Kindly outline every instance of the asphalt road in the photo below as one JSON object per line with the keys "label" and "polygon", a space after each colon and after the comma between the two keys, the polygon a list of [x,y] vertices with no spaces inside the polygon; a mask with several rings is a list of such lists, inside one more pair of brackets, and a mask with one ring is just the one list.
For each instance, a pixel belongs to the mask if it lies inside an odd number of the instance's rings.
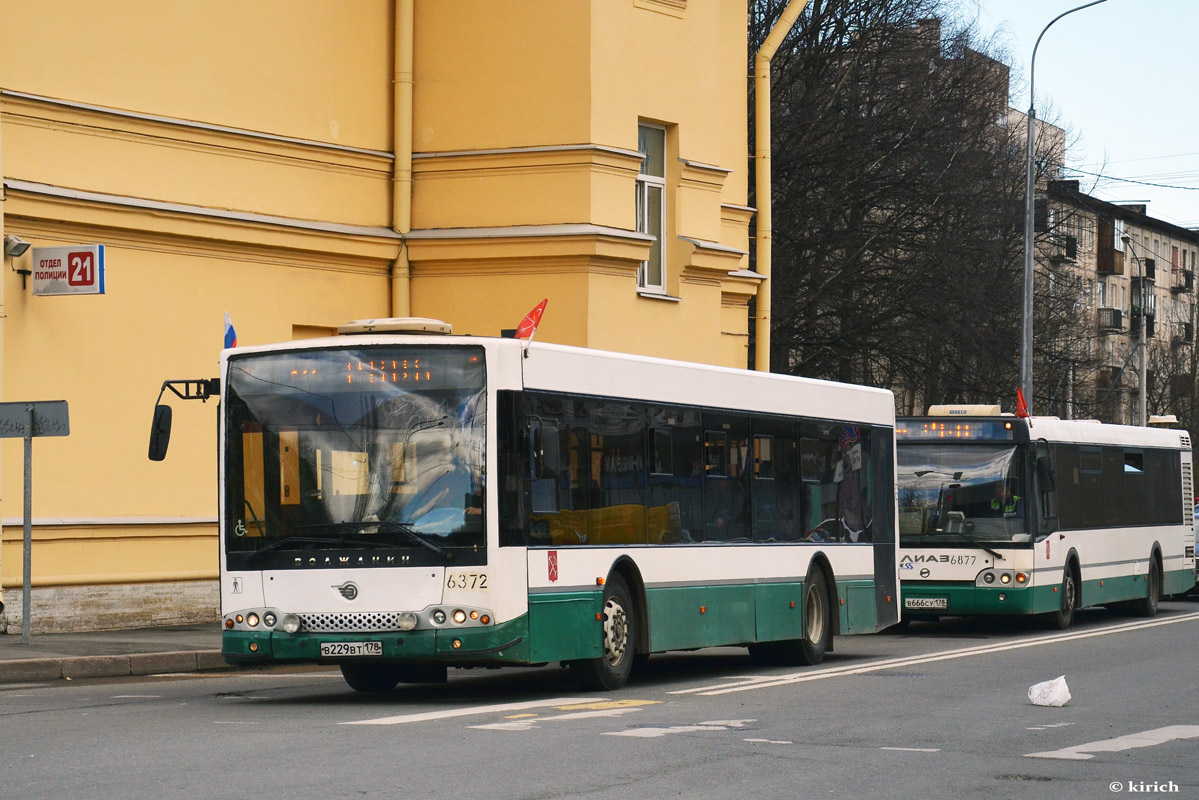
{"label": "asphalt road", "polygon": [[[955,619],[913,624],[906,632],[837,639],[836,650],[816,669],[756,667],[740,649],[722,648],[654,657],[624,690],[611,693],[580,693],[561,668],[455,671],[445,686],[406,686],[387,696],[366,696],[349,691],[336,670],[318,668],[159,676],[0,687],[0,798],[426,797],[431,798],[777,798],[782,797],[1043,798],[1199,797],[1199,602],[1164,602],[1153,620],[1086,610],[1069,632],[1049,632],[1030,623]],[[1027,696],[1029,685],[1064,675],[1073,698],[1063,707],[1033,706]]]}

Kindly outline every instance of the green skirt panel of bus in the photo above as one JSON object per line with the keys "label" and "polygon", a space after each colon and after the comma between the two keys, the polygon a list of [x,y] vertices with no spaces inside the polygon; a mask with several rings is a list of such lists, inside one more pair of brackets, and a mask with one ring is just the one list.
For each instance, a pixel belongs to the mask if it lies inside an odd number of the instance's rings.
{"label": "green skirt panel of bus", "polygon": [[[272,662],[322,662],[337,663],[344,660],[356,660],[360,654],[395,661],[454,663],[462,665],[496,663],[529,663],[528,616],[523,616],[501,625],[467,629],[343,634],[323,633],[305,633],[289,634],[278,631],[224,631],[221,654],[226,662],[236,665]],[[322,655],[322,645],[344,645],[355,649],[334,648],[335,653]],[[363,650],[357,646],[367,643],[373,649]]]}
{"label": "green skirt panel of bus", "polygon": [[[222,649],[224,660],[235,665],[272,662],[337,662],[366,655],[389,660],[469,665],[491,663],[528,664],[595,658],[601,654],[603,590],[532,594],[528,614],[510,622],[483,628],[352,634],[224,631]],[[803,635],[803,582],[651,587],[646,596],[650,652],[795,639]],[[835,604],[840,633],[861,633],[877,630],[878,618],[873,585],[868,581],[837,582]],[[334,653],[322,655],[322,645],[370,643],[370,648],[333,648]]]}
{"label": "green skirt panel of bus", "polygon": [[[1033,614],[1053,612],[1061,607],[1060,583],[1028,587],[979,587],[972,583],[912,584],[903,584],[904,616],[943,616],[1004,614]],[[1086,607],[1134,600],[1148,596],[1148,580],[1145,573],[1083,580],[1080,589],[1079,607]],[[1189,569],[1164,573],[1162,594],[1170,594],[1183,590],[1191,576]],[[920,607],[913,608],[913,601]]]}

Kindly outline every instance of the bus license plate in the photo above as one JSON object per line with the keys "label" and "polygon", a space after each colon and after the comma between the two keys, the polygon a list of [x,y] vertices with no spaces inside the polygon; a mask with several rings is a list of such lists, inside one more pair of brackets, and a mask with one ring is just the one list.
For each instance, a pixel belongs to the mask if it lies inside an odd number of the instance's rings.
{"label": "bus license plate", "polygon": [[366,641],[362,642],[320,642],[320,656],[325,657],[383,656],[382,641]]}
{"label": "bus license plate", "polygon": [[905,609],[927,609],[946,610],[948,606],[948,598],[931,598],[909,597],[904,599],[904,605]]}

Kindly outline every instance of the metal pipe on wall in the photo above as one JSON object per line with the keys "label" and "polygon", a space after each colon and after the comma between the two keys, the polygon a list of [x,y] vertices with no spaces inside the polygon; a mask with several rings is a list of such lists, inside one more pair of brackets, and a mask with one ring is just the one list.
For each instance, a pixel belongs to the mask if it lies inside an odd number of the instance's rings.
{"label": "metal pipe on wall", "polygon": [[[393,88],[393,211],[392,228],[403,236],[411,230],[412,214],[413,88],[414,15],[414,0],[395,0],[395,42]],[[399,253],[392,265],[390,279],[390,317],[411,316],[410,269],[406,239],[401,239]]]}
{"label": "metal pipe on wall", "polygon": [[770,92],[770,70],[771,60],[809,0],[790,0],[755,56],[754,66],[755,114],[755,191],[757,209],[756,242],[756,270],[762,278],[757,291],[755,318],[755,370],[770,371],[771,321],[771,238],[772,230],[770,145],[771,137]]}

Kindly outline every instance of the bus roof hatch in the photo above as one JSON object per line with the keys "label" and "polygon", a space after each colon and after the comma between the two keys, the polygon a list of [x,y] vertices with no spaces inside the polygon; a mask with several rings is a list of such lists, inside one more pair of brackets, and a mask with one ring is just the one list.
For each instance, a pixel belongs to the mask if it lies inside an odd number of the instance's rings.
{"label": "bus roof hatch", "polygon": [[927,416],[1001,416],[1001,405],[971,404],[953,405],[949,404],[942,404],[938,405],[931,405],[928,410]]}
{"label": "bus roof hatch", "polygon": [[382,333],[428,334],[452,334],[452,324],[431,318],[411,317],[402,317],[400,318],[387,318],[356,320],[340,326],[337,331],[339,335]]}

